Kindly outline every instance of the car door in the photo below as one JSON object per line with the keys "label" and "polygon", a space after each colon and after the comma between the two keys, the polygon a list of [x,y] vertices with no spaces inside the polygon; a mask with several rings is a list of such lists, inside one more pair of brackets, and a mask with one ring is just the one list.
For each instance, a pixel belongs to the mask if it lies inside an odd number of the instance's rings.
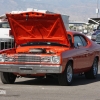
{"label": "car door", "polygon": [[83,43],[85,53],[84,51],[84,57],[85,55],[84,59],[85,58],[84,62],[85,60],[85,65],[84,66],[85,68],[89,67],[89,59],[90,61],[89,56],[89,47],[87,46],[88,44],[86,40],[83,36],[80,36],[81,39]]}
{"label": "car door", "polygon": [[76,53],[75,61],[77,65],[75,69],[81,70],[87,67],[88,67],[88,59],[89,61],[88,56],[88,48],[86,48],[87,43],[82,35],[75,35],[74,38],[74,45]]}

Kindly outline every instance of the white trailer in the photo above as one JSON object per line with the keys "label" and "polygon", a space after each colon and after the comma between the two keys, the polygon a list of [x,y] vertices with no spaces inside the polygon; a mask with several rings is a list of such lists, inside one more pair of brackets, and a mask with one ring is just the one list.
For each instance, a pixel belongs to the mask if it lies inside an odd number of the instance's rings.
{"label": "white trailer", "polygon": [[10,27],[8,23],[8,21],[3,21],[1,18],[0,23],[0,50],[5,49],[12,48],[14,45],[14,41],[13,37],[12,37],[9,35]]}

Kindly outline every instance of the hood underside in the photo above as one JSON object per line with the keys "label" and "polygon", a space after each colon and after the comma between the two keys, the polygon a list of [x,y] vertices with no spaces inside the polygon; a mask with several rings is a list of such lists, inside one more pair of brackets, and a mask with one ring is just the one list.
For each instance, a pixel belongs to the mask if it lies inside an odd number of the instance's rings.
{"label": "hood underside", "polygon": [[27,13],[11,14],[6,14],[7,17],[10,25],[12,34],[14,37],[16,44],[17,45],[18,45],[29,42],[37,42],[35,41],[43,42],[41,41],[46,42],[57,42],[61,44],[63,44],[69,46],[69,42],[67,37],[67,33],[65,28],[60,14],[48,14],[33,12],[25,12]]}

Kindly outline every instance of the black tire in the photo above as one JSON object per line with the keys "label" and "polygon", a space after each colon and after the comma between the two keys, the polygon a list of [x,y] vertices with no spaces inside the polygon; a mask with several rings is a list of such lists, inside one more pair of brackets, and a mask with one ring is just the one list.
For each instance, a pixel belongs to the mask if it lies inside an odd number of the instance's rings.
{"label": "black tire", "polygon": [[15,75],[12,73],[5,72],[1,72],[1,79],[2,83],[7,84],[13,84],[14,83],[16,79],[16,75]]}
{"label": "black tire", "polygon": [[90,70],[89,71],[85,73],[85,77],[88,79],[93,79],[97,78],[98,70],[98,60],[99,59],[95,58],[92,66]]}
{"label": "black tire", "polygon": [[63,73],[59,74],[58,77],[59,84],[63,86],[68,86],[72,84],[73,78],[73,67],[71,62],[68,62],[68,63]]}

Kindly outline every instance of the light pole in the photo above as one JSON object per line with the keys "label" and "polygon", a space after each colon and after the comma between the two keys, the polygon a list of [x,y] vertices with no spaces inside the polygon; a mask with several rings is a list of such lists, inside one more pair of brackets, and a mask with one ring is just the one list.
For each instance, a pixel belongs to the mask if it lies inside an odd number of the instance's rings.
{"label": "light pole", "polygon": [[96,11],[97,17],[98,19],[99,8],[98,9],[99,0],[97,0],[97,6]]}

